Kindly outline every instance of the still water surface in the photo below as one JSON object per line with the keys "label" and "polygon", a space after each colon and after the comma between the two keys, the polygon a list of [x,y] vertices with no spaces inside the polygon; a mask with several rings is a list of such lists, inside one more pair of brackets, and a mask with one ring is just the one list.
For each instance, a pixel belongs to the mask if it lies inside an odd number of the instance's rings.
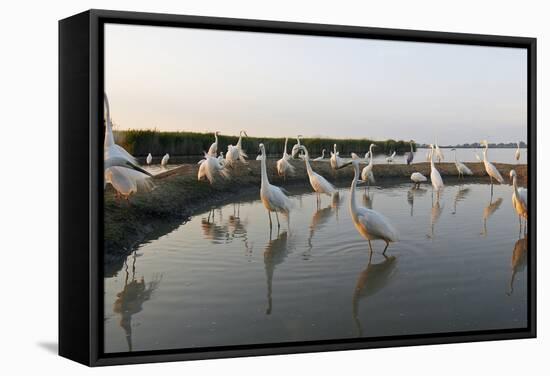
{"label": "still water surface", "polygon": [[296,207],[291,216],[290,232],[284,220],[280,231],[270,233],[267,214],[256,194],[242,198],[240,203],[225,205],[195,216],[175,230],[140,246],[116,275],[105,279],[105,352],[114,352],[363,337],[525,327],[527,323],[526,241],[519,233],[518,219],[511,205],[511,187],[495,185],[492,199],[487,184],[447,185],[439,200],[433,200],[429,185],[413,191],[408,183],[371,188],[367,199],[362,188],[356,193],[363,203],[384,213],[400,231],[401,241],[390,245],[385,257],[381,254],[383,242],[374,242],[375,253],[369,263],[368,244],[355,230],[348,212],[349,188],[340,188],[341,199],[333,202],[326,195],[317,209],[315,196],[301,188],[291,189]]}
{"label": "still water surface", "polygon": [[[516,149],[508,148],[495,148],[489,149],[488,156],[489,160],[493,162],[514,164],[518,163],[523,164],[527,164],[527,149],[520,149],[520,159],[516,162],[515,155]],[[153,174],[157,174],[164,171],[172,169],[182,163],[196,163],[203,158],[199,156],[187,156],[183,157],[175,157],[171,158],[172,164],[162,168],[159,164],[145,165],[144,159],[141,161],[144,168]],[[476,152],[483,159],[482,149],[465,148],[467,149],[457,149],[456,157],[460,162],[475,163],[479,162],[475,156]],[[427,155],[431,149],[419,149],[415,153],[413,163],[427,162]],[[441,150],[444,156],[444,162],[454,162],[455,156],[454,151],[444,148]],[[387,164],[386,159],[387,155],[379,154],[375,154],[374,164]],[[406,164],[405,155],[396,155],[393,162],[395,164]],[[325,162],[329,163],[330,153],[325,153]],[[366,151],[356,151],[360,157],[364,157]],[[255,159],[256,153],[250,153],[250,159]],[[278,159],[282,156],[272,155],[270,159]],[[351,157],[342,155],[343,159],[348,159]],[[317,155],[312,155],[311,158],[317,157]]]}

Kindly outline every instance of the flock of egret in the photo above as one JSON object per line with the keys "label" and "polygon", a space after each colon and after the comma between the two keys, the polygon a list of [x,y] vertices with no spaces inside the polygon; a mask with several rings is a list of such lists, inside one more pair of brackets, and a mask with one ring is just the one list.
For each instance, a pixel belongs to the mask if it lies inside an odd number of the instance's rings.
{"label": "flock of egret", "polygon": [[[389,243],[398,241],[399,235],[389,219],[375,210],[359,205],[355,199],[355,191],[358,184],[375,184],[373,169],[373,150],[377,145],[371,144],[363,160],[353,152],[351,161],[346,161],[340,157],[335,143],[329,160],[332,169],[336,171],[351,165],[354,170],[354,177],[350,187],[349,210],[357,231],[369,242],[369,247],[372,252],[371,240],[382,240],[386,243],[383,254],[388,247]],[[104,160],[105,184],[110,183],[119,195],[127,199],[139,189],[149,191],[154,188],[150,173],[140,168],[134,157],[114,142],[108,99],[105,94],[106,118],[106,128],[104,146]],[[228,146],[227,152],[224,159],[223,153],[218,153],[218,132],[214,132],[214,140],[204,158],[198,162],[198,180],[206,179],[213,185],[218,178],[227,179],[231,178],[228,168],[238,168],[237,161],[246,166],[247,155],[242,147],[242,136],[248,137],[246,131],[241,130],[237,144]],[[282,158],[276,162],[277,175],[285,177],[295,173],[295,167],[289,162],[293,159],[302,159],[305,164],[310,185],[317,196],[318,205],[322,194],[333,196],[338,195],[337,189],[326,179],[312,169],[308,149],[300,143],[302,135],[298,135],[296,144],[292,147],[291,154],[287,153],[288,137],[285,141]],[[268,213],[270,228],[272,224],[271,212],[275,213],[278,228],[280,227],[279,214],[285,216],[289,225],[289,216],[293,206],[286,190],[269,182],[266,161],[267,157],[264,144],[259,144],[260,153],[257,159],[261,161],[260,198]],[[512,202],[520,220],[520,229],[522,218],[527,220],[527,189],[518,187],[516,173],[513,169],[510,173],[513,188]],[[427,157],[430,162],[430,180],[433,188],[438,194],[444,187],[444,183],[433,159],[444,160],[443,154],[437,143],[430,145],[430,151]],[[494,180],[502,184],[504,180],[498,170],[488,159],[488,141],[482,141],[484,169],[490,178],[492,194]],[[474,174],[467,166],[456,159],[456,149],[455,154],[455,164],[459,178]],[[429,179],[419,172],[413,172],[410,178],[416,188]],[[414,157],[412,142],[410,152],[406,156],[406,163],[411,164]],[[161,165],[166,166],[169,159],[169,153],[162,158]],[[393,162],[396,152],[386,159],[389,164]],[[150,152],[146,159],[147,164],[151,164],[152,158]],[[516,160],[519,160],[519,144],[515,154]],[[317,161],[324,160],[324,149],[323,155],[313,160]],[[360,163],[368,164],[360,171]]]}

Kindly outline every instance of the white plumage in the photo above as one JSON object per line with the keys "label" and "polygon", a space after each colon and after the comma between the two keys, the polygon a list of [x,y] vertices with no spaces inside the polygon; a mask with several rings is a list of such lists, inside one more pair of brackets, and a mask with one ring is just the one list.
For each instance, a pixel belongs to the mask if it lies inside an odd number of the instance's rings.
{"label": "white plumage", "polygon": [[162,167],[166,167],[168,163],[170,157],[168,153],[166,153],[163,157],[161,161],[161,165]]}
{"label": "white plumage", "polygon": [[430,146],[431,150],[430,159],[430,163],[431,169],[430,178],[433,188],[437,191],[438,191],[444,188],[444,184],[440,174],[436,167],[435,166],[433,159],[434,153],[434,146],[432,143]]}
{"label": "white plumage", "polygon": [[399,240],[399,236],[398,232],[387,218],[377,211],[360,206],[357,205],[355,198],[356,185],[359,178],[359,161],[355,160],[349,163],[353,165],[355,173],[350,188],[350,196],[349,207],[351,216],[354,224],[357,230],[364,238],[368,240],[371,252],[372,250],[371,240],[379,239],[385,241],[386,245],[383,252],[385,252],[390,242],[395,242]]}
{"label": "white plumage", "polygon": [[225,164],[217,158],[211,156],[207,153],[205,153],[204,157],[205,158],[198,162],[199,166],[198,173],[197,177],[199,181],[205,178],[211,183],[209,184],[213,184],[218,180],[218,176],[224,179],[228,179],[229,177],[228,171],[225,168]]}
{"label": "white plumage", "polygon": [[444,156],[436,141],[435,148],[435,153],[439,163],[443,160],[444,160]]}
{"label": "white plumage", "polygon": [[331,154],[330,162],[331,166],[333,169],[337,169],[342,167],[344,163],[342,159],[339,156],[339,152],[337,152],[337,146],[335,143],[333,147],[335,149],[334,150]]}
{"label": "white plumage", "polygon": [[473,172],[463,163],[457,160],[456,154],[456,150],[454,147],[452,150],[453,152],[454,150],[455,164],[458,174],[459,178],[464,176],[465,175],[473,175]]}
{"label": "white plumage", "polygon": [[277,161],[276,165],[277,169],[278,175],[286,178],[287,175],[292,175],[295,171],[295,167],[288,161],[292,158],[291,157],[287,152],[287,148],[288,138],[285,138],[285,142],[284,146],[283,155],[281,159]]}
{"label": "white plumage", "polygon": [[387,164],[388,163],[393,163],[395,155],[396,155],[396,151],[395,151],[388,157],[386,157]]}
{"label": "white plumage", "polygon": [[292,158],[297,158],[300,150],[301,145],[301,141],[302,135],[298,135],[297,138],[297,144],[294,145],[291,151],[291,154]]}
{"label": "white plumage", "polygon": [[226,160],[230,166],[234,165],[237,161],[241,161],[244,165],[247,163],[245,158],[248,157],[242,148],[242,138],[243,134],[248,137],[245,130],[241,130],[239,136],[238,142],[235,146],[231,145],[228,146],[228,150],[226,154]]}
{"label": "white plumage", "polygon": [[215,138],[215,142],[211,144],[210,149],[209,147],[208,155],[209,155],[213,157],[217,157],[218,143],[218,137],[219,131],[215,131],[214,134]]}
{"label": "white plumage", "polygon": [[512,181],[513,188],[512,201],[513,206],[520,219],[520,227],[521,225],[521,218],[528,219],[528,190],[525,188],[518,187],[517,182],[517,175],[515,170],[510,170],[510,177]]}
{"label": "white plumage", "polygon": [[322,161],[325,157],[325,155],[326,149],[322,149],[322,155],[318,157],[313,159],[313,161]]}
{"label": "white plumage", "polygon": [[149,165],[150,165],[152,161],[152,157],[151,153],[149,153],[146,159],[146,163]]}
{"label": "white plumage", "polygon": [[304,157],[307,172],[311,186],[318,195],[323,194],[332,195],[338,192],[333,185],[329,182],[322,176],[314,171],[311,167],[309,161],[309,154],[307,149],[305,146],[301,146],[301,149],[304,150],[305,158]]}
{"label": "white plumage", "polygon": [[275,212],[279,228],[280,226],[277,212],[286,215],[289,219],[289,214],[293,204],[280,187],[275,186],[269,183],[267,172],[265,153],[265,148],[262,142],[259,146],[262,155],[261,162],[261,179],[260,196],[263,204],[268,211],[270,225],[272,227],[271,212]]}
{"label": "white plumage", "polygon": [[113,166],[105,169],[104,174],[105,183],[110,183],[116,191],[126,199],[128,200],[131,195],[137,193],[138,190],[147,192],[151,191],[154,187],[150,177],[138,171],[123,167],[117,166]]}
{"label": "white plumage", "polygon": [[427,181],[427,177],[422,174],[418,172],[413,172],[415,173],[412,173],[410,178],[413,183],[415,183],[415,186],[420,186],[420,183],[425,182]]}
{"label": "white plumage", "polygon": [[516,161],[519,161],[521,155],[520,150],[520,145],[521,144],[517,143],[517,148],[515,152],[515,157]]}
{"label": "white plumage", "polygon": [[481,142],[481,145],[485,146],[485,149],[483,151],[483,160],[485,167],[485,169],[487,173],[490,177],[491,183],[491,187],[493,184],[493,179],[497,180],[501,185],[504,181],[500,173],[497,169],[492,163],[488,161],[487,155],[488,147],[488,142],[485,140]]}
{"label": "white plumage", "polygon": [[367,166],[362,169],[361,174],[361,179],[367,183],[369,187],[371,183],[372,184],[375,184],[375,180],[373,172],[373,165],[374,167],[373,158],[373,148],[377,146],[374,144],[370,144],[369,148],[369,152],[365,154],[365,160],[368,154],[369,158],[369,162]]}

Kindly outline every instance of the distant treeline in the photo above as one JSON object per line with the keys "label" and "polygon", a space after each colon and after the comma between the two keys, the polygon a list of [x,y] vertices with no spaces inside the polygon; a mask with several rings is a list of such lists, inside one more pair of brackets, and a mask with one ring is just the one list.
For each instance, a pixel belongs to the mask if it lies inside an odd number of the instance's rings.
{"label": "distant treeline", "polygon": [[[176,132],[162,132],[154,130],[127,130],[123,131],[114,131],[116,142],[137,157],[142,157],[150,153],[154,155],[161,155],[168,153],[172,156],[187,156],[202,155],[204,151],[208,151],[209,147],[214,141],[214,133]],[[413,147],[416,151],[416,144],[412,141],[393,140],[377,141],[365,139],[302,138],[301,143],[306,146],[310,154],[315,157],[321,155],[322,149],[326,149],[325,157],[329,157],[335,143],[341,155],[349,155],[352,151],[363,156],[368,150],[371,143],[377,144],[376,153],[391,154],[394,150],[400,155],[410,150],[410,142],[413,142]],[[243,137],[242,145],[244,150],[252,156],[258,154],[258,143],[264,143],[268,155],[282,154],[285,138],[251,137]],[[218,151],[226,152],[228,144],[236,145],[239,136],[232,136],[218,135]],[[296,142],[296,138],[289,138],[288,145],[288,154]]]}
{"label": "distant treeline", "polygon": [[[440,148],[480,148],[484,147],[477,143],[464,143],[466,144],[446,145],[439,145]],[[511,142],[509,143],[489,143],[489,148],[517,148],[517,142]],[[418,147],[421,148],[429,148],[429,144],[419,144]],[[522,141],[519,144],[521,148],[527,148],[527,144]]]}

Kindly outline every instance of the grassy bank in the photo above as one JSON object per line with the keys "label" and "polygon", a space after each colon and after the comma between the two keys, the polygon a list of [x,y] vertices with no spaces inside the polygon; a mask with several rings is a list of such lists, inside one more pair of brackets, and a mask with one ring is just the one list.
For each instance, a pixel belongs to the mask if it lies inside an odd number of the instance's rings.
{"label": "grassy bank", "polygon": [[[139,193],[131,198],[131,204],[116,200],[113,190],[109,187],[105,193],[104,239],[106,271],[120,266],[124,259],[137,245],[146,240],[154,239],[174,229],[196,212],[207,209],[212,206],[230,201],[244,194],[256,194],[259,198],[260,175],[260,162],[253,160],[246,166],[240,165],[232,171],[232,178],[228,181],[222,181],[214,186],[206,182],[200,182],[196,180],[198,166],[194,164],[185,164],[156,176],[154,180],[157,189],[150,193]],[[430,168],[429,163],[418,163],[409,166],[381,164],[373,167],[378,184],[388,181],[408,181],[411,173],[418,171],[429,177]],[[284,181],[275,174],[275,160],[268,160],[269,179],[274,184],[282,186],[300,185],[310,187],[303,161],[291,161],[296,168],[296,175]],[[353,170],[349,166],[335,173],[327,162],[311,162],[314,170],[341,186],[348,186],[353,176]],[[496,165],[507,182],[510,169],[515,169],[522,185],[527,183],[527,165],[497,164]],[[482,163],[466,163],[474,173],[474,177],[467,177],[464,181],[489,182]],[[437,167],[446,182],[450,184],[457,181],[454,163],[441,163]]]}
{"label": "grassy bank", "polygon": [[[122,146],[132,154],[138,157],[142,157],[150,153],[154,155],[162,155],[166,153],[175,156],[202,155],[203,151],[207,151],[214,139],[213,133],[175,132],[161,132],[153,130],[127,130],[114,132],[117,143]],[[378,147],[375,152],[389,154],[394,151],[401,154],[410,150],[410,141],[396,140],[375,141],[367,139],[341,139],[319,138],[305,138],[301,141],[308,149],[311,155],[320,155],[323,149],[327,149],[327,155],[332,149],[335,142],[341,154],[348,155],[352,152],[366,151],[371,143],[375,143]],[[252,137],[244,137],[243,142],[243,149],[253,154],[257,153],[259,143],[264,142],[267,154],[281,154],[284,147],[284,138]],[[219,135],[219,151],[226,151],[229,144],[236,145],[239,136],[233,136]],[[295,138],[289,140],[289,151],[296,142]]]}

